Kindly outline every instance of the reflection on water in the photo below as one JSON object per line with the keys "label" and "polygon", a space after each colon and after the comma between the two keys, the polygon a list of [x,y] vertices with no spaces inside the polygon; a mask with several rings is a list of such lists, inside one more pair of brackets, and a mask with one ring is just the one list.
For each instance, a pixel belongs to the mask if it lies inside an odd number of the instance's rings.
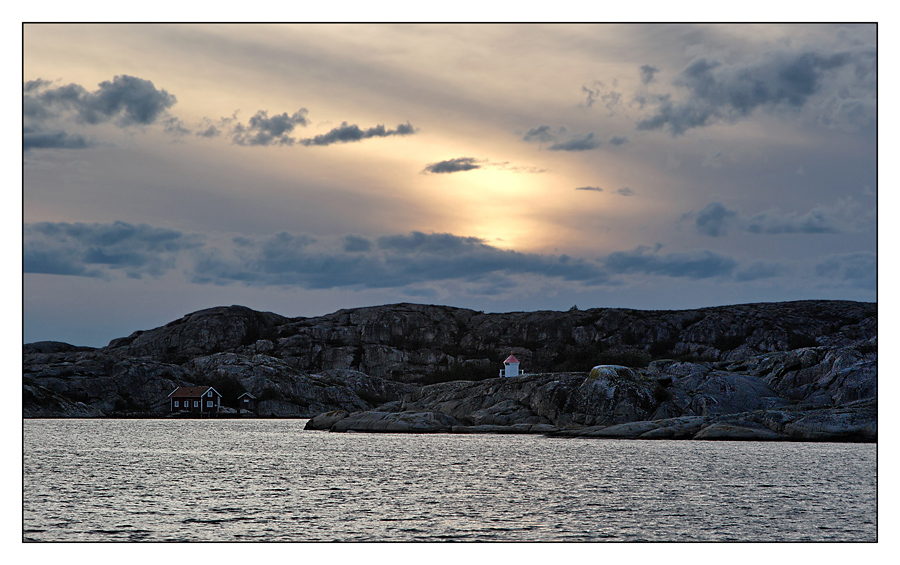
{"label": "reflection on water", "polygon": [[831,541],[876,541],[876,445],[864,444],[602,440],[503,435],[336,434],[303,430],[305,420],[25,420],[24,425],[24,539],[42,541],[395,541],[484,540],[507,541]]}

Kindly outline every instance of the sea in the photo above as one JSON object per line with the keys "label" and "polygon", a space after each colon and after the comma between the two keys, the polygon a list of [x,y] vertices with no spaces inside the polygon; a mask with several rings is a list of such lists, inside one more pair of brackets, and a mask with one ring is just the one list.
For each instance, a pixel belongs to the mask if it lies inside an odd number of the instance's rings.
{"label": "sea", "polygon": [[635,440],[552,438],[539,435],[334,433],[304,430],[306,420],[245,419],[193,420],[133,419],[28,419],[23,422],[23,540],[37,542],[487,542],[877,542],[876,444]]}

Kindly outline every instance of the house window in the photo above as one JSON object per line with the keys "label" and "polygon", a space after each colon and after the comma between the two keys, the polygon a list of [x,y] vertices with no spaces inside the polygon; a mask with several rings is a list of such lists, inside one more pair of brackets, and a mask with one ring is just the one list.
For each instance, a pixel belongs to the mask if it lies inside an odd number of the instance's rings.
{"label": "house window", "polygon": [[207,407],[212,407],[213,405],[213,401],[211,400],[207,400]]}
{"label": "house window", "polygon": [[194,407],[198,407],[199,405],[199,401],[194,401],[193,404]]}
{"label": "house window", "polygon": [[174,401],[174,407],[177,408],[179,407],[179,401],[175,400],[177,401]]}

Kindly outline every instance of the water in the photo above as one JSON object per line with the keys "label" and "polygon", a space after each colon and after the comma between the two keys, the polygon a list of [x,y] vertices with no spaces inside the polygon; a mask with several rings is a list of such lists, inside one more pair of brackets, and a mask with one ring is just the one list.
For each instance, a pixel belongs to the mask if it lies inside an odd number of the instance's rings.
{"label": "water", "polygon": [[303,430],[304,420],[24,420],[23,539],[42,541],[631,541],[876,541],[876,445],[864,444],[596,440],[504,435],[337,434]]}

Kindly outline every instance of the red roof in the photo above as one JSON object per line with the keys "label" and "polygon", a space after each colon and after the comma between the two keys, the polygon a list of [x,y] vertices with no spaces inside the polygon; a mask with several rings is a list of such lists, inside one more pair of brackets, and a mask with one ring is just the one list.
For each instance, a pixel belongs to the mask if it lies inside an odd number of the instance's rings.
{"label": "red roof", "polygon": [[504,364],[516,363],[520,363],[515,357],[514,355],[510,355],[504,362]]}
{"label": "red roof", "polygon": [[194,386],[190,387],[179,387],[168,396],[173,398],[190,397],[201,397],[208,391],[211,389],[216,395],[221,396],[215,389],[209,386]]}

